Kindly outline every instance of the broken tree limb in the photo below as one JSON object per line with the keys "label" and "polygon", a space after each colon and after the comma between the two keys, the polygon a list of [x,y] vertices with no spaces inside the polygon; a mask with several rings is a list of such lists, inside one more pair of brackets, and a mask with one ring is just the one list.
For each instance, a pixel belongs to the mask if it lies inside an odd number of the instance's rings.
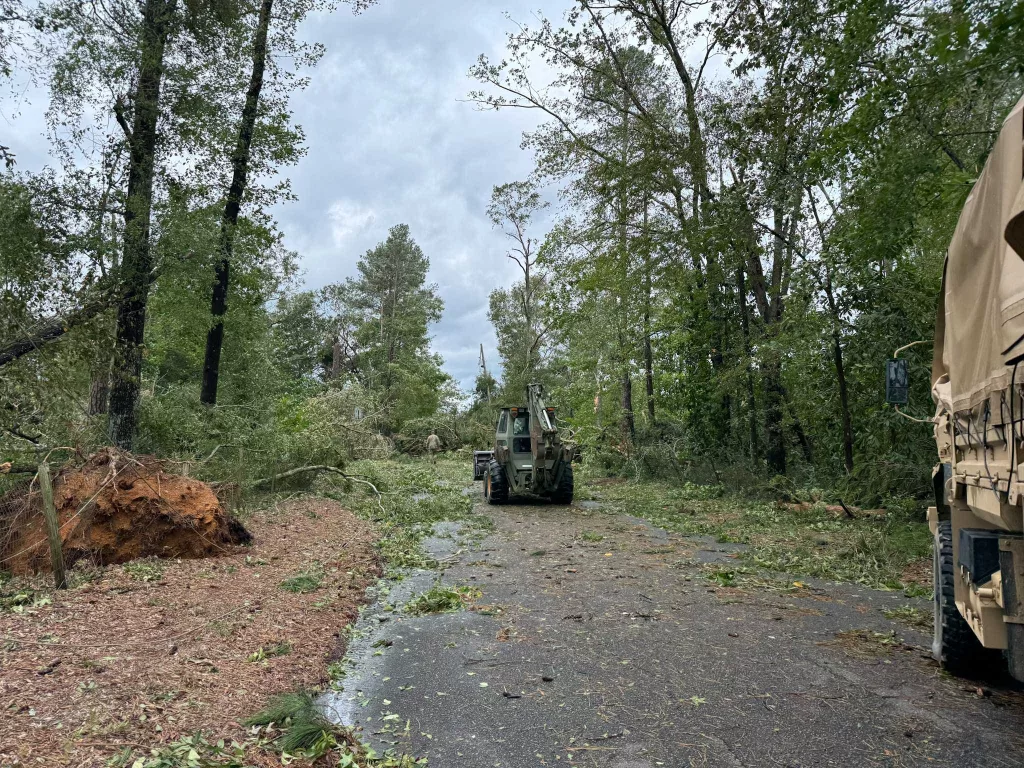
{"label": "broken tree limb", "polygon": [[383,515],[387,514],[382,502],[382,494],[373,483],[360,478],[354,477],[335,467],[328,465],[312,465],[292,469],[266,478],[260,479],[252,482],[251,487],[256,488],[271,485],[301,474],[319,473],[326,472],[336,474],[352,482],[369,486],[377,496],[377,504]]}
{"label": "broken tree limb", "polygon": [[0,348],[0,366],[6,365],[60,337],[73,328],[86,322],[101,313],[114,303],[110,297],[100,298],[64,315],[45,319],[36,325],[34,329],[29,331],[19,338],[4,343]]}
{"label": "broken tree limb", "polygon": [[17,474],[29,474],[34,475],[37,471],[38,467],[34,465],[23,464],[15,464],[12,462],[4,462],[0,464],[0,475]]}
{"label": "broken tree limb", "polygon": [[[80,307],[63,314],[41,319],[34,324],[33,328],[25,330],[21,336],[13,339],[0,341],[0,367],[36,350],[61,337],[72,329],[85,323],[116,305],[122,299],[124,291],[118,290],[115,282],[102,289]],[[151,285],[158,278],[160,271],[159,267],[150,272],[149,280]]]}

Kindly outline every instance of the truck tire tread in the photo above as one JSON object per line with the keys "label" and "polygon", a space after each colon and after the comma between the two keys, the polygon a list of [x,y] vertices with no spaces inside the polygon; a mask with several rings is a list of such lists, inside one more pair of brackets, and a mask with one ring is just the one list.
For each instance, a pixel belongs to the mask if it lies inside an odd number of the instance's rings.
{"label": "truck tire tread", "polygon": [[487,469],[487,476],[485,479],[485,492],[488,503],[493,505],[506,503],[509,498],[509,492],[508,483],[505,471],[500,463],[492,459],[489,463]]}
{"label": "truck tire tread", "polygon": [[559,504],[571,504],[573,499],[574,487],[573,469],[571,463],[566,461],[560,478],[557,486],[554,492],[550,497],[553,502]]}
{"label": "truck tire tread", "polygon": [[967,622],[956,607],[954,583],[956,572],[953,551],[952,530],[951,521],[940,521],[935,535],[933,564],[934,606],[935,613],[932,655],[948,671],[959,676],[973,676],[990,673],[1001,660],[1000,652],[984,648]]}

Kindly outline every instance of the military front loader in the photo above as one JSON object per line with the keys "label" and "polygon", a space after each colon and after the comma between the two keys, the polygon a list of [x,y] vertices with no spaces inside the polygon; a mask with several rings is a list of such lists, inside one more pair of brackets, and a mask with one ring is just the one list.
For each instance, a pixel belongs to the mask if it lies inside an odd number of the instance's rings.
{"label": "military front loader", "polygon": [[[922,420],[933,424],[939,462],[932,475],[935,500],[927,515],[933,538],[934,627],[933,655],[950,672],[971,676],[990,671],[1005,658],[1012,677],[1024,681],[1024,393],[1024,185],[1021,174],[1024,167],[1024,98],[1007,117],[991,153],[964,206],[947,253],[935,329],[931,383],[936,416]],[[898,406],[908,402],[907,359],[899,359],[900,348],[886,366],[886,398]]]}
{"label": "military front loader", "polygon": [[515,497],[544,498],[559,504],[570,504],[573,496],[573,472],[570,453],[562,442],[555,424],[555,409],[545,406],[541,384],[530,384],[527,388],[527,406],[502,408],[497,423],[494,449],[490,451],[478,451],[474,453],[474,480],[483,480],[485,497],[490,504],[502,504]]}

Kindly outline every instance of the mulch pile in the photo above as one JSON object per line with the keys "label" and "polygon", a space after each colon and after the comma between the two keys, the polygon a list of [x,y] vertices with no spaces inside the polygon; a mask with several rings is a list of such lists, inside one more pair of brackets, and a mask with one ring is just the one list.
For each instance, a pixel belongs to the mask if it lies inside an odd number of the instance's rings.
{"label": "mulch pile", "polygon": [[[148,560],[124,567],[108,567],[82,586],[23,603],[14,611],[0,613],[0,765],[98,766],[122,750],[145,755],[149,749],[201,730],[216,738],[245,739],[243,721],[278,693],[324,682],[328,662],[344,654],[344,629],[356,616],[367,587],[380,574],[372,527],[332,501],[304,498],[256,512],[245,521],[253,537],[251,546],[234,546],[213,559]],[[316,574],[309,591],[288,591],[281,583],[304,574]],[[33,582],[24,578],[16,586],[27,589]],[[34,581],[40,588],[47,583],[42,575]]]}
{"label": "mulch pile", "polygon": [[[243,527],[232,523],[212,489],[200,480],[166,472],[163,463],[153,457],[136,456],[107,448],[88,458],[82,465],[70,464],[56,475],[53,484],[66,566],[83,559],[99,565],[118,563],[149,556],[168,558],[199,558],[220,554],[248,537]],[[11,492],[0,501],[0,569],[24,575],[50,570],[50,556],[38,482]]]}

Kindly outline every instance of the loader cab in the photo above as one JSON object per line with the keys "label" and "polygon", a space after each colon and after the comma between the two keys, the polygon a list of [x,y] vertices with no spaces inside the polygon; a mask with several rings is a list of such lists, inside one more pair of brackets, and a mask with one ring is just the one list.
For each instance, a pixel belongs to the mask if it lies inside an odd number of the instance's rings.
{"label": "loader cab", "polygon": [[506,408],[501,410],[496,428],[496,447],[501,448],[507,448],[509,444],[508,428],[510,416],[509,409]]}
{"label": "loader cab", "polygon": [[532,454],[530,434],[530,416],[528,412],[524,411],[520,411],[513,420],[512,427],[512,450],[514,454]]}
{"label": "loader cab", "polygon": [[558,438],[554,408],[547,407],[543,401],[541,384],[530,384],[526,392],[529,405],[504,407],[499,412],[495,429],[494,451],[474,451],[474,479],[483,480],[485,498],[491,504],[500,504],[517,497],[545,498],[563,504],[571,503],[573,494],[573,474],[569,455]]}
{"label": "loader cab", "polygon": [[526,407],[503,408],[499,417],[496,433],[496,446],[508,448],[515,457],[532,455],[532,450],[530,432],[530,416],[529,411]]}

